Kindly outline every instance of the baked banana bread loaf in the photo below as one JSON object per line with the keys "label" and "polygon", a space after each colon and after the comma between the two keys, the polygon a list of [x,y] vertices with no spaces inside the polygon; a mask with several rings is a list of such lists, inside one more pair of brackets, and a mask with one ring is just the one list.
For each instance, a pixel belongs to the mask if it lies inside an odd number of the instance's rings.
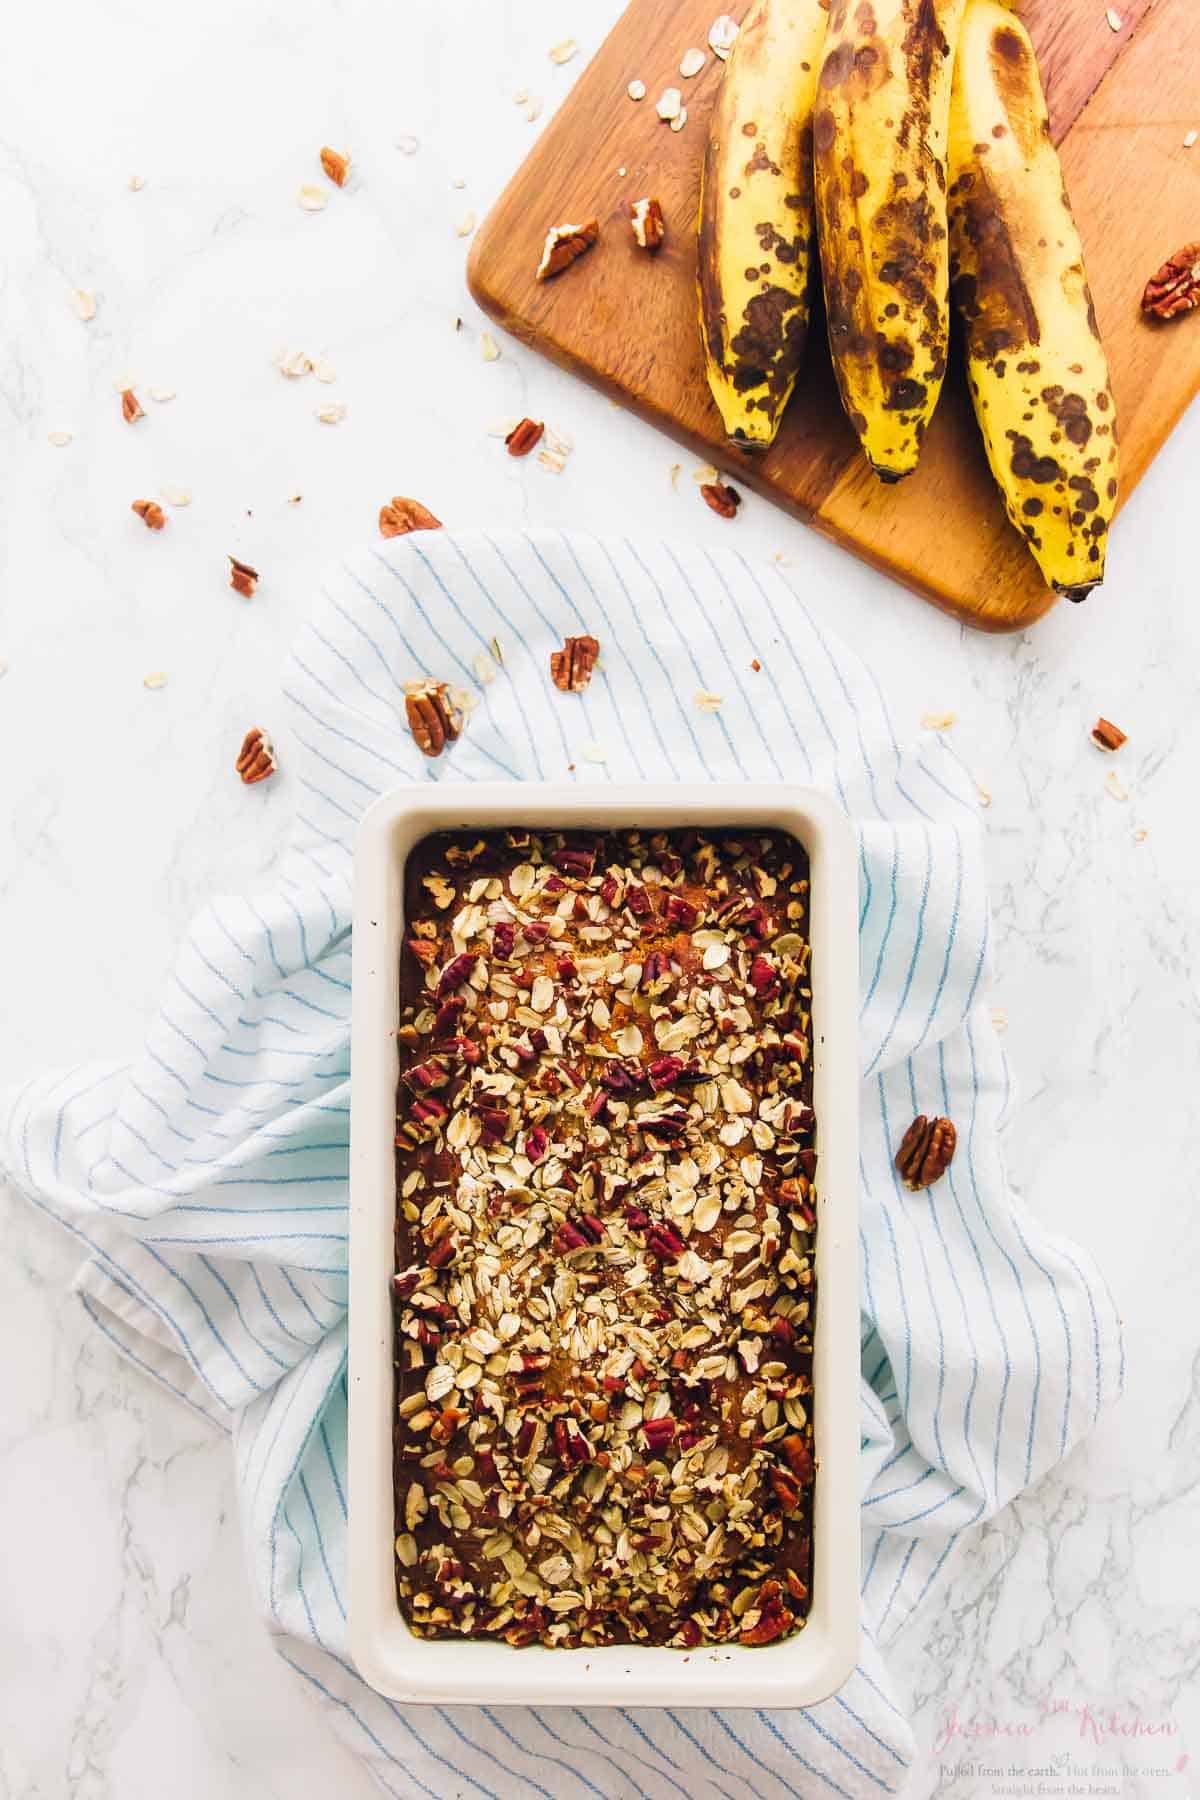
{"label": "baked banana bread loaf", "polygon": [[564,833],[514,829],[434,834],[407,861],[396,1146],[396,1567],[400,1607],[412,1631],[554,1646],[764,1644],[792,1633],[808,1613],[811,1533],[815,1175],[807,856],[789,835],[761,830]]}

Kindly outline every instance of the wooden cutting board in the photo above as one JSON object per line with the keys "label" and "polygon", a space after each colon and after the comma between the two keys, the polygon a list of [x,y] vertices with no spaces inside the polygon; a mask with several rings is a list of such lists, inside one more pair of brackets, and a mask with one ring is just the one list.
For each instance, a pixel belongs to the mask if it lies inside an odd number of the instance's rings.
{"label": "wooden cutting board", "polygon": [[[728,449],[702,371],[695,301],[695,232],[700,170],[710,110],[724,65],[711,56],[698,78],[681,80],[678,61],[689,46],[704,47],[719,0],[633,0],[489,215],[474,240],[468,274],[473,296],[504,328],[668,432],[695,453],[945,609],[978,627],[1000,631],[1028,626],[1056,601],[1003,514],[955,361],[916,476],[886,489],[870,474],[840,409],[820,320],[811,336],[807,363],[775,446],[760,460]],[[1200,143],[1185,149],[1187,132],[1200,128],[1200,4],[1195,0],[1114,0],[1121,31],[1110,28],[1104,0],[1028,0],[1020,9],[1037,46],[1112,373],[1122,440],[1125,500],[1200,386],[1200,314],[1163,327],[1144,321],[1138,307],[1144,283],[1168,255],[1200,236]],[[561,277],[541,286],[533,279],[547,228],[595,216],[601,221],[601,243]],[[667,220],[668,240],[655,259],[636,249],[628,223],[628,202],[647,194],[659,197]],[[682,88],[689,120],[678,134],[658,119],[653,102],[669,84]],[[635,76],[647,83],[647,97],[634,104],[625,90]]]}

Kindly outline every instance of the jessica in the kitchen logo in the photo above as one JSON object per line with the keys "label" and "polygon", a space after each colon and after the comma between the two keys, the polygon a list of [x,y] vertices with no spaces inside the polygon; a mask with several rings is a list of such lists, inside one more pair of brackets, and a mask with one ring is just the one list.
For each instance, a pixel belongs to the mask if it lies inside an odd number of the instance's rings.
{"label": "jessica in the kitchen logo", "polygon": [[1069,1736],[1070,1741],[1093,1746],[1144,1743],[1177,1738],[1180,1729],[1172,1718],[1144,1714],[1118,1705],[1069,1700],[1052,1697],[1043,1702],[1035,1717],[1018,1718],[999,1715],[961,1715],[954,1706],[941,1723],[934,1745],[935,1754],[969,1745],[1015,1743],[1044,1738],[1053,1727],[1055,1737]]}

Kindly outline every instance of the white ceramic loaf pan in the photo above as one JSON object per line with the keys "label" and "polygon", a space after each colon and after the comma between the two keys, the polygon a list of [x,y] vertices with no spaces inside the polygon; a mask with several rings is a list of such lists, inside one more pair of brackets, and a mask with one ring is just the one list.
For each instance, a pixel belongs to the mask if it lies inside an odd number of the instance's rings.
{"label": "white ceramic loaf pan", "polygon": [[[349,1645],[358,1669],[370,1686],[398,1701],[431,1703],[763,1707],[809,1706],[833,1693],[850,1674],[858,1653],[860,1576],[857,967],[858,872],[853,829],[826,795],[800,788],[744,784],[703,787],[663,784],[624,787],[441,783],[397,789],[376,801],[362,820],[355,847],[349,1350]],[[410,848],[436,829],[511,826],[542,828],[774,827],[794,834],[810,855],[815,1108],[819,1151],[814,1423],[817,1469],[814,1504],[812,1605],[806,1627],[792,1638],[764,1647],[554,1649],[413,1636],[398,1608],[394,1578],[392,1305],[396,1051],[404,869]]]}

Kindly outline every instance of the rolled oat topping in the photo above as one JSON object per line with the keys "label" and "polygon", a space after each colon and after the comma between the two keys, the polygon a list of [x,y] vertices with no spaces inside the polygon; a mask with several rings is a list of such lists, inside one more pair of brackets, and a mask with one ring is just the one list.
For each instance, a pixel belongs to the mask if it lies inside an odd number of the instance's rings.
{"label": "rolled oat topping", "polygon": [[816,1158],[812,1096],[807,857],[789,836],[756,830],[541,834],[518,829],[430,836],[409,857],[398,1042],[395,1482],[397,1595],[414,1632],[550,1645],[768,1643],[798,1630],[808,1613],[814,1464],[810,1415]]}

